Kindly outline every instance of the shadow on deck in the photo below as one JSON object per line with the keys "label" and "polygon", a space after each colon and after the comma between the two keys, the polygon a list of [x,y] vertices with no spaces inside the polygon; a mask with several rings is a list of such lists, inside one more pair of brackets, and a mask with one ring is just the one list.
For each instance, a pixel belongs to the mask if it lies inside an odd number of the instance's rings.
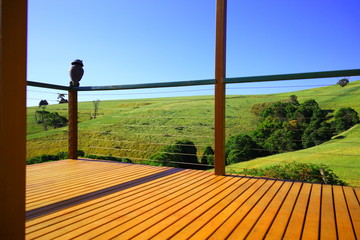
{"label": "shadow on deck", "polygon": [[82,160],[63,160],[60,161],[27,166],[27,220],[26,225],[27,239],[51,239],[55,238],[66,239],[76,238],[83,239],[151,239],[245,239],[301,239],[360,239],[360,189],[356,188],[244,177],[216,176],[209,172],[203,171],[102,161]]}

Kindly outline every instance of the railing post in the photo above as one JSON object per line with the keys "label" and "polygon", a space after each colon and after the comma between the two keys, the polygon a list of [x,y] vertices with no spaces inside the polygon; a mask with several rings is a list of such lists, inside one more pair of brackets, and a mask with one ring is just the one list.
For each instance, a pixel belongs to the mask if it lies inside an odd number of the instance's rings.
{"label": "railing post", "polygon": [[78,147],[78,99],[77,95],[78,95],[77,91],[75,88],[71,88],[68,93],[69,93],[68,110],[68,116],[69,120],[68,127],[68,155],[69,159],[77,159],[78,157],[77,153]]}
{"label": "railing post", "polygon": [[215,88],[215,148],[215,157],[214,162],[216,175],[225,175],[225,85],[224,80],[226,73],[226,24],[227,0],[217,0],[216,13],[216,39],[215,62],[215,77],[216,81]]}
{"label": "railing post", "polygon": [[27,44],[27,0],[1,0],[0,3],[0,96],[0,233],[1,239],[25,239],[25,197],[26,175],[26,78]]}

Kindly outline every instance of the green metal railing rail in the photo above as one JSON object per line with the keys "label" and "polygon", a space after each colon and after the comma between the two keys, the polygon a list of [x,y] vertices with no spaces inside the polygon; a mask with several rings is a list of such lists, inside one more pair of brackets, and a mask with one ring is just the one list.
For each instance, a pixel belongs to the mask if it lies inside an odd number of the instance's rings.
{"label": "green metal railing rail", "polygon": [[[300,80],[321,78],[340,77],[360,76],[360,69],[352,69],[348,70],[327,71],[315,72],[301,73],[287,74],[271,75],[253,76],[245,77],[225,78],[223,83],[230,84],[237,83],[264,82],[271,81],[294,80]],[[204,80],[176,81],[172,82],[149,83],[137,84],[117,85],[101,86],[90,86],[76,87],[75,89],[78,91],[95,91],[118,90],[127,90],[140,89],[151,88],[174,87],[194,86],[207,85],[211,85],[216,84],[216,79],[206,79]],[[27,81],[27,85],[30,86],[46,88],[52,89],[56,89],[69,91],[71,87],[64,86],[45,83],[41,83],[32,81]]]}

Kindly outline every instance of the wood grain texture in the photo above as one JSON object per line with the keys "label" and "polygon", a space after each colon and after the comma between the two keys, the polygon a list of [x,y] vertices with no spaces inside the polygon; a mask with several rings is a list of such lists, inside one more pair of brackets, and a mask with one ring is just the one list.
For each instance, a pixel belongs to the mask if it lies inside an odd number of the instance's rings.
{"label": "wood grain texture", "polygon": [[65,160],[28,166],[27,171],[27,206],[26,239],[33,239],[320,239],[357,239],[359,234],[360,210],[356,188],[247,177],[237,176],[217,176],[210,172],[194,170],[151,166],[83,159],[84,160]]}

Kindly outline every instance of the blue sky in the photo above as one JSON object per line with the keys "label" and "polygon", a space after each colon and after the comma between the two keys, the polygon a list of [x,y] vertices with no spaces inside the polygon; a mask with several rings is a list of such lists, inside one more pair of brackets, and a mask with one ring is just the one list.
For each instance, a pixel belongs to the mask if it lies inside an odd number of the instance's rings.
{"label": "blue sky", "polygon": [[[69,85],[68,71],[71,61],[78,58],[84,60],[85,73],[80,86],[126,84],[208,79],[214,77],[215,13],[215,0],[103,0],[54,1],[42,0],[29,0],[28,33],[28,80],[63,85]],[[359,68],[360,44],[360,27],[359,0],[303,0],[299,1],[279,0],[228,0],[227,73],[227,77],[231,77],[351,69]],[[80,100],[108,99],[191,94],[200,95],[212,93],[212,86],[203,86],[189,90],[183,88],[146,90],[150,95],[141,90],[134,92],[98,92],[81,96]],[[57,91],[28,87],[28,105],[36,105],[40,99],[48,99],[50,103],[55,103]],[[233,94],[266,93],[266,88],[240,90],[241,86],[254,87],[261,85],[230,85],[228,93]],[[286,86],[290,84],[296,85],[298,89],[305,85],[325,85],[338,81],[336,79],[322,81],[314,80],[279,84]],[[293,90],[285,87],[268,90],[272,92]],[[173,92],[166,95],[167,90]]]}

